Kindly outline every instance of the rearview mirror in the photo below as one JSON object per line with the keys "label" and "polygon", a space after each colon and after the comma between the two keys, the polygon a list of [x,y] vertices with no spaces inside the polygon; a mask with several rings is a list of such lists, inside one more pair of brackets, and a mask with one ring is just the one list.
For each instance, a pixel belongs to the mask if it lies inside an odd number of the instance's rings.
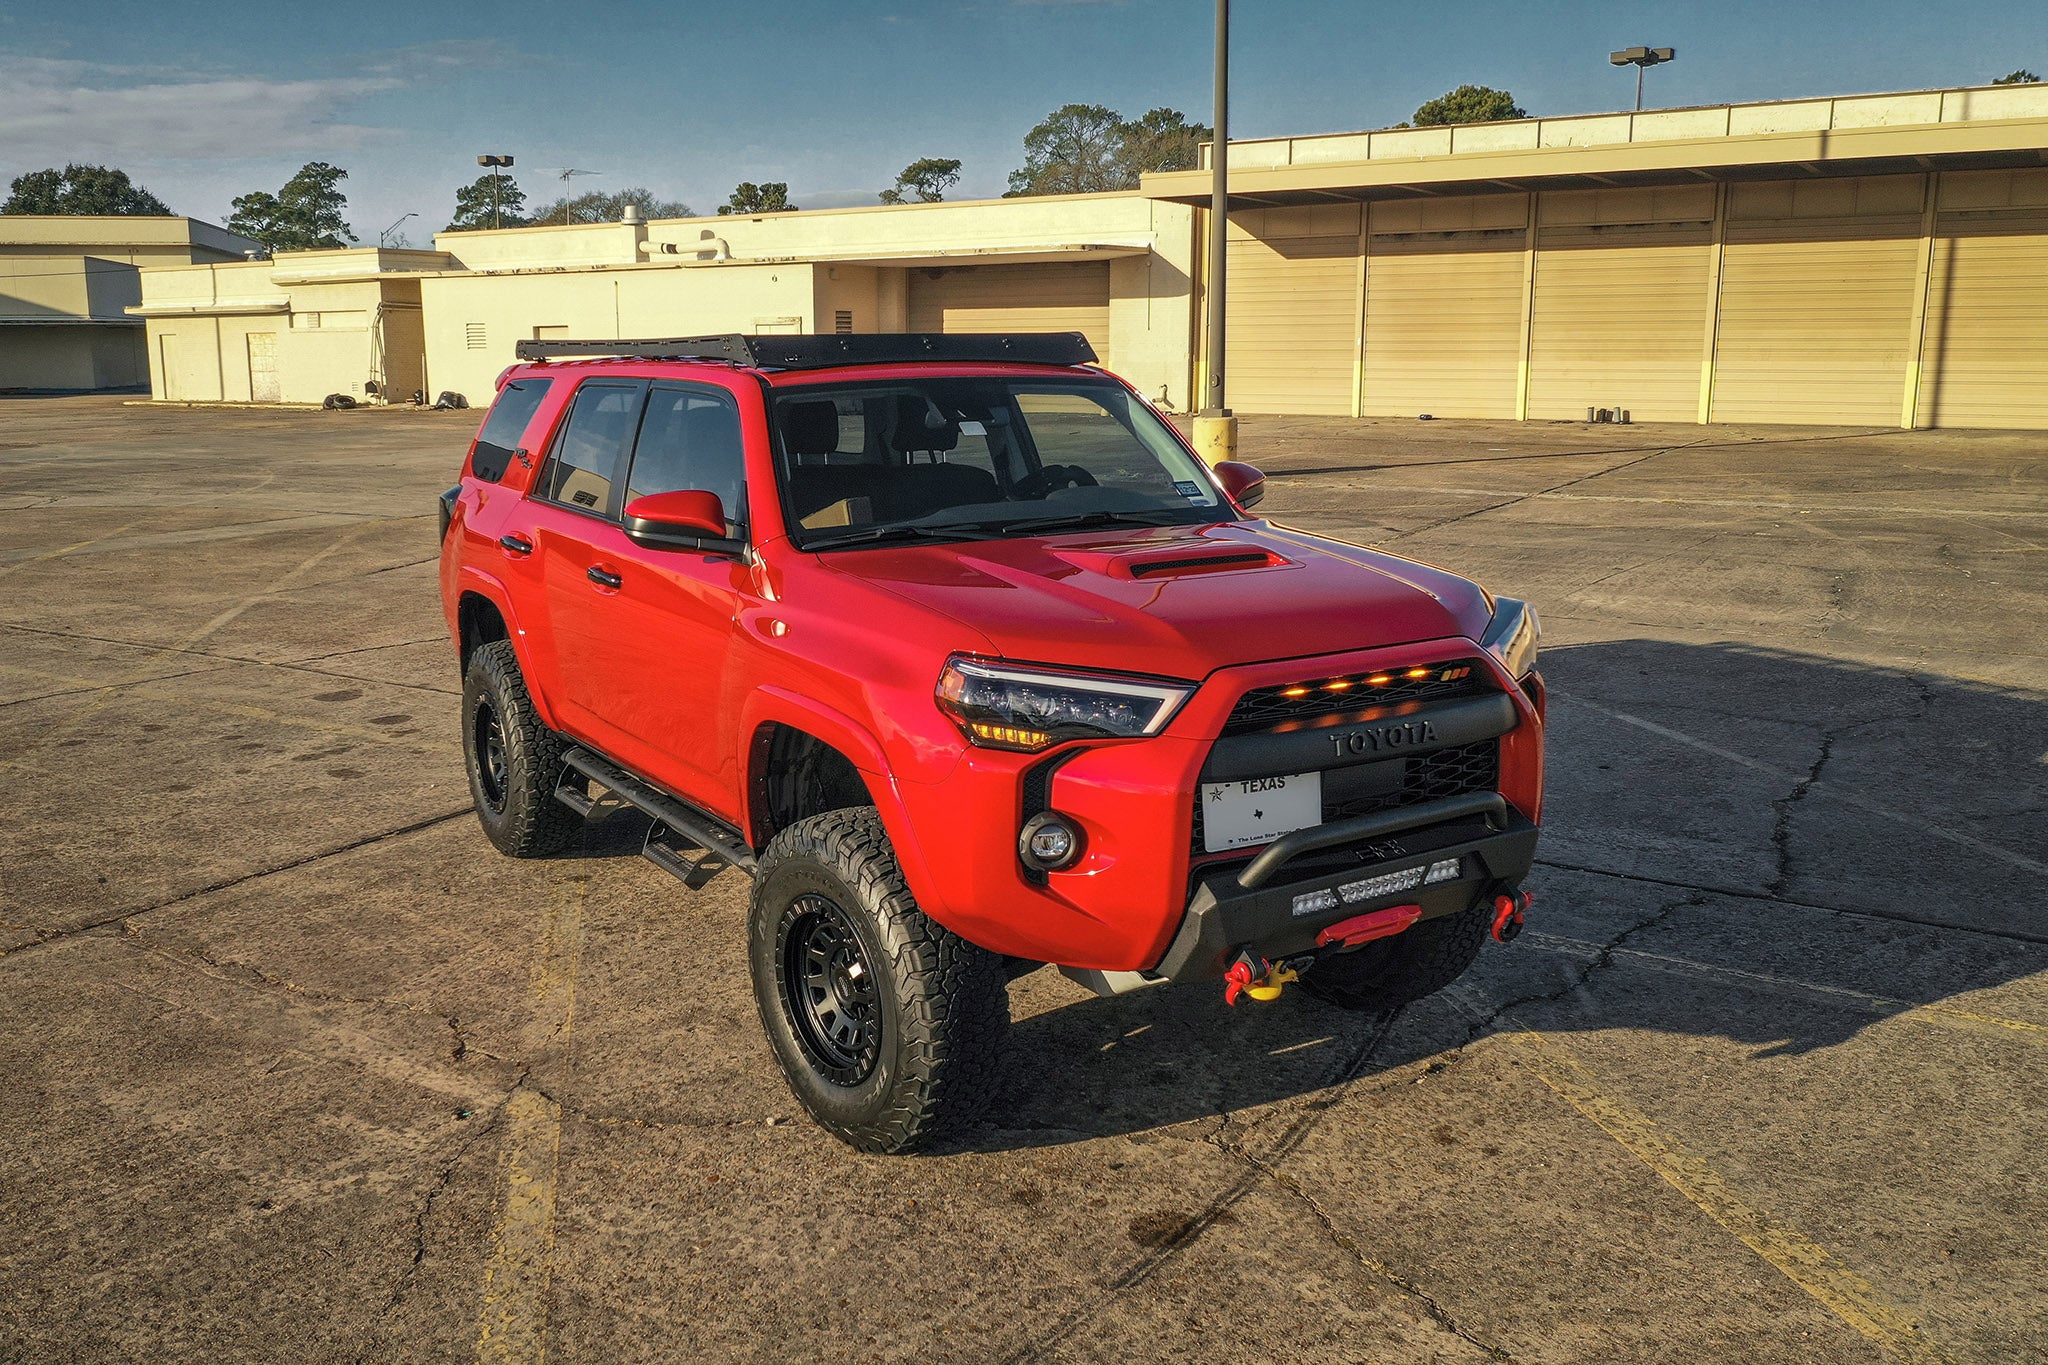
{"label": "rearview mirror", "polygon": [[719,553],[738,553],[743,543],[728,537],[726,516],[721,500],[715,493],[699,490],[677,490],[644,495],[629,502],[623,510],[623,530],[632,541],[647,548],[697,550]]}
{"label": "rearview mirror", "polygon": [[1242,462],[1226,461],[1214,465],[1213,472],[1225,491],[1239,507],[1248,510],[1258,504],[1263,498],[1265,476],[1258,468]]}

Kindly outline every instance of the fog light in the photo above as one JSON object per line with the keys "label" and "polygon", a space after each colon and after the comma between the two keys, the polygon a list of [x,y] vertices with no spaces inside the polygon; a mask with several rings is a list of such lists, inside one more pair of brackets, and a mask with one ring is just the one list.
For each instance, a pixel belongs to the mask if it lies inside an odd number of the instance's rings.
{"label": "fog light", "polygon": [[1460,859],[1453,858],[1436,862],[1430,865],[1425,878],[1425,885],[1432,885],[1445,881],[1458,879],[1461,871]]}
{"label": "fog light", "polygon": [[1079,855],[1081,843],[1079,832],[1067,818],[1055,812],[1046,811],[1032,817],[1024,826],[1019,837],[1019,855],[1027,865],[1039,871],[1051,871],[1070,865]]}

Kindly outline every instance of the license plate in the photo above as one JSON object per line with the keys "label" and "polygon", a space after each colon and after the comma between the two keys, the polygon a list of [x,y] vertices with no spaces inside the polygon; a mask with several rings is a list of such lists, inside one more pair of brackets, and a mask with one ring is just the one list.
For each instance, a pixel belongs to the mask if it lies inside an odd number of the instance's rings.
{"label": "license plate", "polygon": [[1266,843],[1282,835],[1322,823],[1321,773],[1309,773],[1202,784],[1202,798],[1205,852],[1216,852]]}

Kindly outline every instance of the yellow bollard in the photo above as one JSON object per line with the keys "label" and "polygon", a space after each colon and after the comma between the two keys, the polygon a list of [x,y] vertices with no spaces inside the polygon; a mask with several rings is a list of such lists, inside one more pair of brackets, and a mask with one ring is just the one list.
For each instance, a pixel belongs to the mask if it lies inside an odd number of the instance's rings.
{"label": "yellow bollard", "polygon": [[1195,416],[1193,424],[1193,444],[1198,453],[1211,468],[1222,462],[1237,460],[1238,418],[1227,413],[1216,415],[1206,413]]}

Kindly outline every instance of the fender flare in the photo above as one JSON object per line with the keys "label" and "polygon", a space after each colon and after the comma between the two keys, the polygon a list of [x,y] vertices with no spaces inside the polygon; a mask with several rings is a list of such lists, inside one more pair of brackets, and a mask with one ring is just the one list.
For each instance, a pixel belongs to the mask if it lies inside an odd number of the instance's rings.
{"label": "fender flare", "polygon": [[910,889],[920,908],[942,923],[949,917],[898,790],[898,781],[878,740],[865,725],[837,710],[785,688],[767,685],[754,690],[744,702],[738,734],[738,770],[743,777],[745,836],[753,847],[761,846],[751,798],[754,779],[756,737],[765,724],[784,724],[831,745],[851,761],[869,789]]}
{"label": "fender flare", "polygon": [[460,601],[465,596],[475,594],[490,603],[506,624],[508,638],[518,659],[529,697],[543,723],[558,731],[562,728],[545,691],[537,683],[535,673],[525,652],[525,633],[521,626],[509,592],[501,579],[471,564],[464,563],[459,569],[454,594],[455,609],[451,614],[450,625],[460,657]]}

